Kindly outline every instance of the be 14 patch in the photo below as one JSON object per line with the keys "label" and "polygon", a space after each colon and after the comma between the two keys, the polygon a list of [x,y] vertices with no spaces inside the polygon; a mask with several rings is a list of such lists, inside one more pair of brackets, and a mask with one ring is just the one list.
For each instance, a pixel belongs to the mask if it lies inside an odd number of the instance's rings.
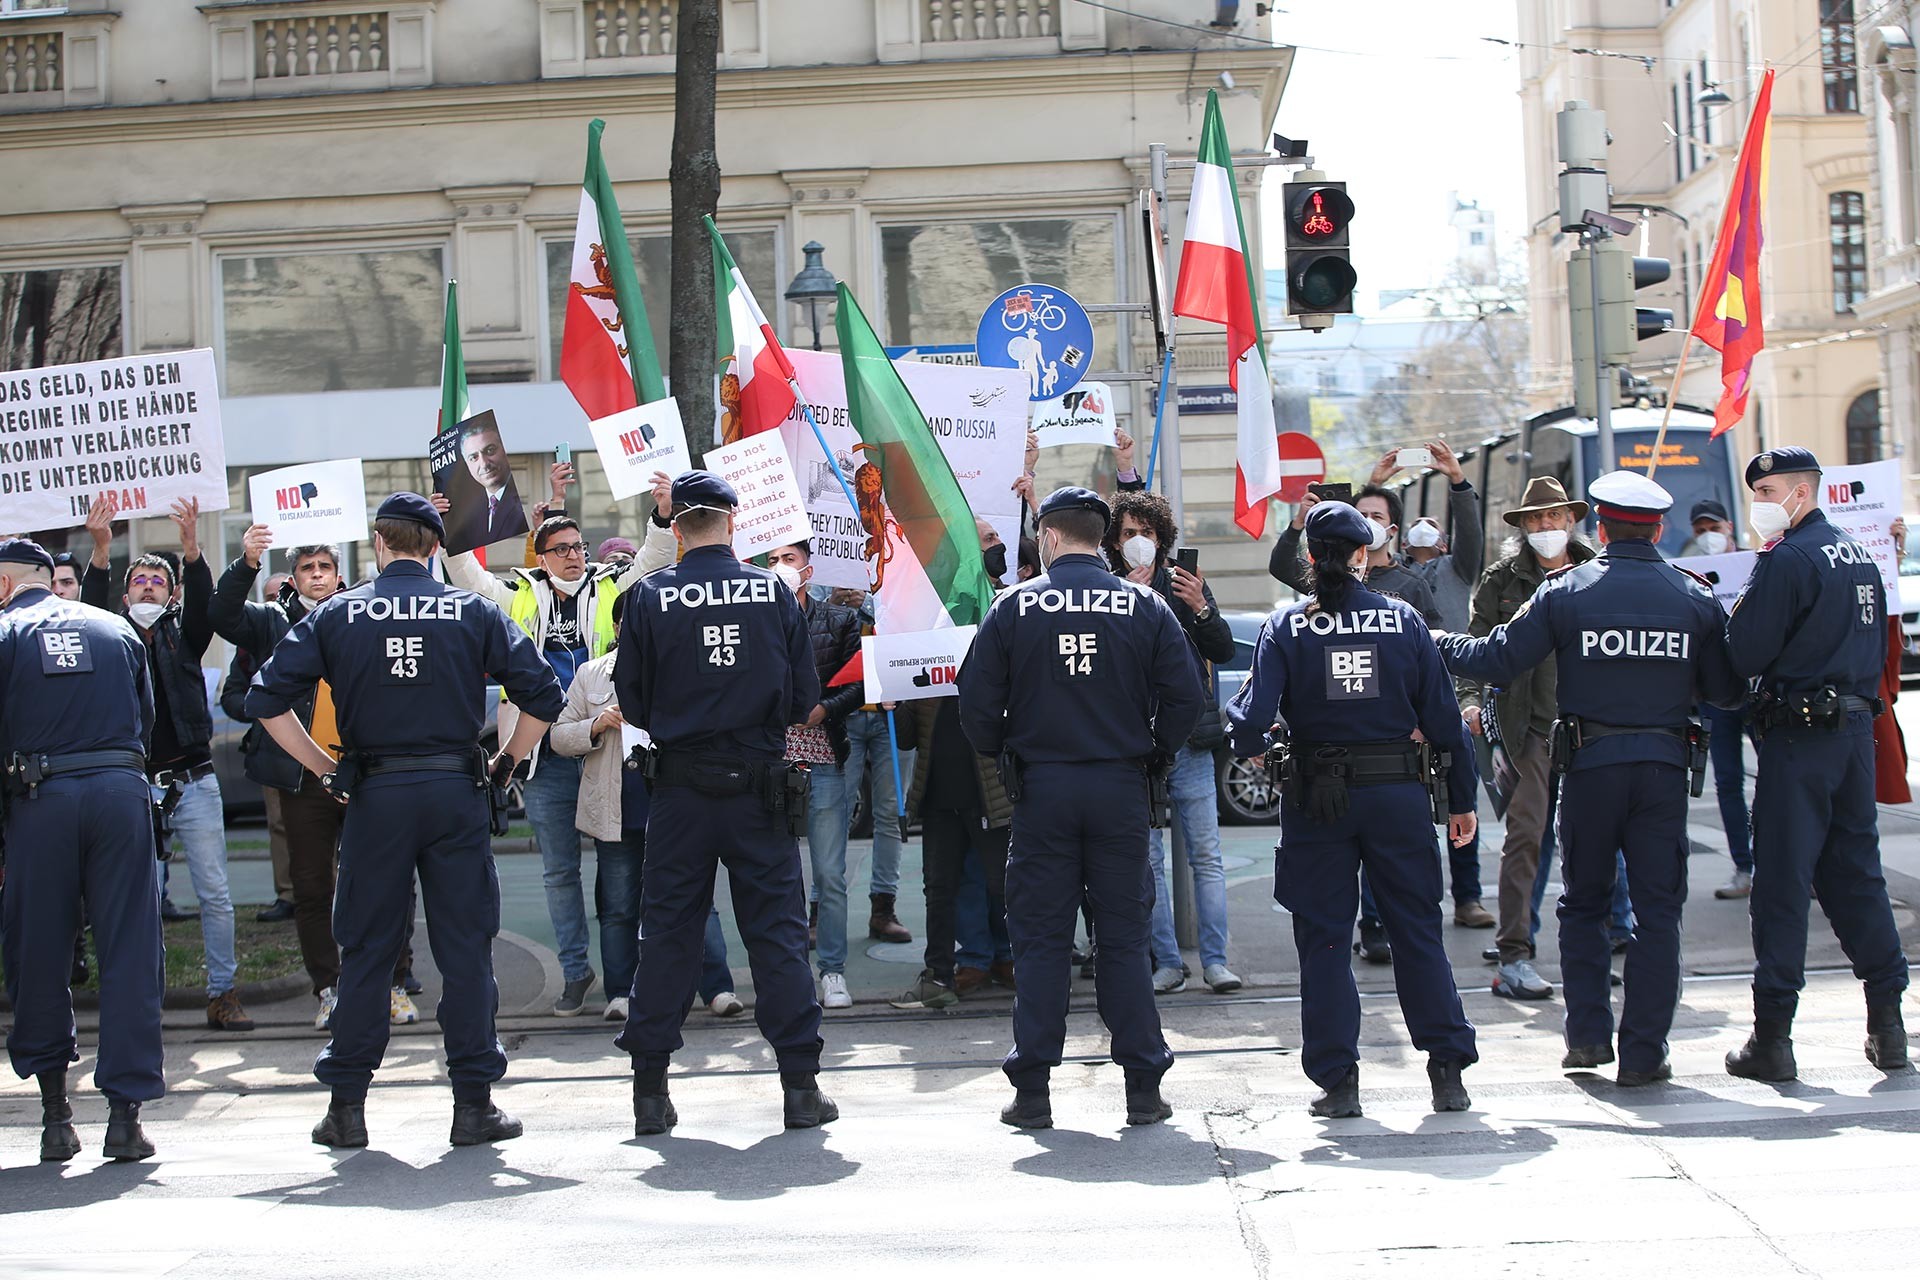
{"label": "be 14 patch", "polygon": [[1330,701],[1373,699],[1379,696],[1378,658],[1376,645],[1329,647],[1324,651],[1326,666],[1326,694]]}

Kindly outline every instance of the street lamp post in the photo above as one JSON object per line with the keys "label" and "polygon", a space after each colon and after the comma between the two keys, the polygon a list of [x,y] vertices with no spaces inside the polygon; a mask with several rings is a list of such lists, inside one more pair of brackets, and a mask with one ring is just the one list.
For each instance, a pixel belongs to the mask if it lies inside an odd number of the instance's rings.
{"label": "street lamp post", "polygon": [[796,306],[812,330],[812,351],[822,351],[820,336],[823,319],[830,325],[837,298],[837,279],[821,262],[825,247],[816,241],[809,241],[803,248],[804,264],[783,295],[785,299]]}

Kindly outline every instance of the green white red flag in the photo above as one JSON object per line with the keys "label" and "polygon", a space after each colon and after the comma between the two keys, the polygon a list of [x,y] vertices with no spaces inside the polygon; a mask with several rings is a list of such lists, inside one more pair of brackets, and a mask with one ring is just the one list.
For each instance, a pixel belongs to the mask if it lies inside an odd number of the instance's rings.
{"label": "green white red flag", "polygon": [[573,250],[560,359],[561,378],[591,420],[667,398],[666,391],[632,255],[600,146],[605,121],[595,119],[589,124],[587,160]]}
{"label": "green white red flag", "polygon": [[711,237],[715,278],[719,389],[716,399],[721,419],[715,432],[721,443],[733,443],[743,437],[780,428],[796,406],[795,371],[710,216],[702,219]]}
{"label": "green white red flag", "polygon": [[1210,90],[1191,194],[1172,310],[1175,315],[1219,323],[1227,328],[1229,380],[1236,393],[1238,419],[1234,521],[1252,537],[1263,536],[1270,497],[1280,490],[1283,480],[1277,444],[1277,429],[1257,307],[1258,290],[1255,286],[1225,131],[1216,93]]}

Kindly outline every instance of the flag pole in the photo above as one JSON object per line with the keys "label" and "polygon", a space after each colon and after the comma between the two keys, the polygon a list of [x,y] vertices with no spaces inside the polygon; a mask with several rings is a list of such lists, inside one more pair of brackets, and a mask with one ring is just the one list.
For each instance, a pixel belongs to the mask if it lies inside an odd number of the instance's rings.
{"label": "flag pole", "polygon": [[788,383],[805,418],[811,428],[834,475],[857,519],[860,510],[860,505],[847,478],[842,471],[817,422],[807,399],[796,379],[789,377]]}
{"label": "flag pole", "polygon": [[1163,365],[1157,391],[1154,426],[1147,468],[1144,477],[1144,484],[1151,489],[1159,451],[1169,381],[1172,373],[1174,350],[1170,341],[1163,359]]}
{"label": "flag pole", "polygon": [[1667,398],[1659,428],[1654,443],[1647,476],[1651,480],[1658,468],[1661,450],[1677,395],[1679,384],[1685,370],[1694,338],[1693,332],[1690,327],[1686,335]]}
{"label": "flag pole", "polygon": [[[894,709],[889,708],[886,712],[889,734],[893,774],[896,791],[896,805],[899,817],[904,819],[907,811],[907,792],[903,783],[901,763]],[[902,837],[905,834],[903,825]]]}

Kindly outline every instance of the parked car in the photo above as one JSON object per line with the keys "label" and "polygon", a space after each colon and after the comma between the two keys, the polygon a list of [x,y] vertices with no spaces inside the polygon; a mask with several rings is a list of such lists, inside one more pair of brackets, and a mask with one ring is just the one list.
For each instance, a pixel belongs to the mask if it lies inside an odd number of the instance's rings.
{"label": "parked car", "polygon": [[[261,785],[245,776],[242,743],[249,725],[232,719],[221,707],[218,696],[218,679],[225,675],[221,672],[209,672],[214,679],[209,700],[213,724],[212,755],[221,790],[226,821],[231,824],[237,819],[259,820],[264,817],[264,799]],[[487,687],[482,743],[490,753],[498,748],[497,726],[500,686],[491,683]],[[516,777],[509,785],[509,817],[518,818],[524,816],[523,779]]]}
{"label": "parked car", "polygon": [[[1901,661],[1902,675],[1920,672],[1920,554],[1909,553],[1901,562],[1899,568],[1899,582],[1902,610],[1901,617],[1905,648]],[[1920,516],[1909,521],[1910,527],[1920,530]]]}
{"label": "parked car", "polygon": [[[1224,744],[1216,750],[1216,772],[1219,814],[1222,822],[1235,825],[1259,825],[1277,822],[1281,797],[1264,769],[1234,757]],[[1215,666],[1216,693],[1222,712],[1248,678],[1257,634],[1268,614],[1249,612],[1222,612],[1234,635],[1235,655],[1232,661]]]}

